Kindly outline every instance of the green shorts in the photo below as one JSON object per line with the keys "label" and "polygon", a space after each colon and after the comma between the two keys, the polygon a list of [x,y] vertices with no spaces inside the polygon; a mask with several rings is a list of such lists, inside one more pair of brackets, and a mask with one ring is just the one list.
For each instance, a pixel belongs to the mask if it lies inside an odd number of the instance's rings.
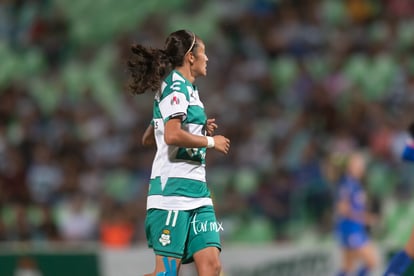
{"label": "green shorts", "polygon": [[194,254],[200,250],[209,247],[216,247],[221,251],[220,236],[219,232],[223,230],[222,225],[217,222],[213,206],[204,206],[199,208],[191,210],[169,210],[153,209],[147,210],[147,214],[145,223],[146,227],[146,234],[149,248],[153,248],[156,255],[166,256],[181,259],[183,264],[192,262]]}

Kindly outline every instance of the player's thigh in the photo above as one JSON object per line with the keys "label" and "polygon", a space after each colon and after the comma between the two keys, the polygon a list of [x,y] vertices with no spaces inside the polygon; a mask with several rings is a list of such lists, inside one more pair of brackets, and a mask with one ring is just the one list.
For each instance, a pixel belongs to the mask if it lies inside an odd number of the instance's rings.
{"label": "player's thigh", "polygon": [[368,241],[364,245],[357,249],[357,252],[359,257],[366,265],[368,268],[373,269],[378,266],[379,258],[376,248],[372,242]]}
{"label": "player's thigh", "polygon": [[149,247],[152,247],[156,255],[171,257],[178,259],[182,259],[184,254],[185,246],[188,236],[190,222],[189,221],[190,213],[187,211],[152,209],[147,211],[146,226],[146,233]]}
{"label": "player's thigh", "polygon": [[216,247],[208,247],[203,249],[196,252],[193,256],[197,271],[199,275],[210,275],[219,274],[221,270],[221,262],[219,256],[220,252],[218,248]]}
{"label": "player's thigh", "polygon": [[[178,275],[181,263],[181,260],[176,258],[166,257],[158,255],[156,255],[156,262],[155,275],[160,272],[164,272],[168,271],[170,274],[167,275],[171,275],[172,271],[171,269],[175,269],[174,273],[176,273],[173,275]],[[167,258],[167,260],[164,259]],[[168,268],[166,267],[167,265],[168,267]],[[174,265],[173,263],[174,261]]]}
{"label": "player's thigh", "polygon": [[156,255],[155,262],[155,267],[153,272],[151,273],[146,274],[143,276],[155,276],[159,274],[157,273],[163,272],[167,272],[168,274],[166,275],[178,275],[180,269],[181,263],[181,259]]}
{"label": "player's thigh", "polygon": [[341,253],[341,269],[346,272],[349,273],[354,269],[357,259],[357,257],[356,252],[352,249],[346,248],[342,248]]}

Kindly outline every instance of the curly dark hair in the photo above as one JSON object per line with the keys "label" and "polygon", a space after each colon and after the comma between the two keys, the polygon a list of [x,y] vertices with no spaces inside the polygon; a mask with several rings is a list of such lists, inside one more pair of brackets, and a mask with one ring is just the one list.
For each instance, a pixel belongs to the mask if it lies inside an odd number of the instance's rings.
{"label": "curly dark hair", "polygon": [[192,32],[185,30],[178,30],[169,35],[166,40],[164,49],[158,49],[144,46],[139,44],[135,44],[131,46],[132,55],[130,59],[127,63],[128,70],[130,74],[130,78],[129,89],[132,94],[142,94],[149,90],[156,91],[160,89],[163,77],[173,69],[183,65],[184,57],[187,53],[196,49],[199,38]]}

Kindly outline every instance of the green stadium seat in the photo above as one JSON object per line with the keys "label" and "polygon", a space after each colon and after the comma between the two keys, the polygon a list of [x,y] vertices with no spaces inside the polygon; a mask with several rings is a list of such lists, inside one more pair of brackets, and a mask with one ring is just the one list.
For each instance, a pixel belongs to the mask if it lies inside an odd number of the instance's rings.
{"label": "green stadium seat", "polygon": [[136,189],[138,188],[136,184],[133,180],[133,176],[126,170],[119,169],[117,170],[108,171],[104,176],[103,181],[103,189],[104,193],[119,202],[125,202],[132,199],[136,194]]}
{"label": "green stadium seat", "polygon": [[263,243],[267,243],[273,241],[275,236],[275,230],[271,224],[266,218],[260,217],[255,217],[251,216],[246,219],[239,221],[237,226],[233,226],[236,228],[234,231],[230,241],[234,242],[249,243],[258,244]]}
{"label": "green stadium seat", "polygon": [[234,180],[233,180],[236,186],[236,188],[239,192],[240,194],[245,195],[251,194],[254,190],[255,191],[258,186],[259,180],[258,173],[255,169],[251,168],[242,168],[236,172],[234,176]]}
{"label": "green stadium seat", "polygon": [[286,56],[274,60],[270,64],[270,71],[272,78],[274,81],[275,91],[283,90],[292,83],[295,78],[298,71],[297,64],[293,58]]}
{"label": "green stadium seat", "polygon": [[348,17],[346,9],[345,4],[343,1],[339,0],[324,0],[322,4],[322,16],[325,22],[326,22],[331,25],[337,25],[346,22],[348,19]]}

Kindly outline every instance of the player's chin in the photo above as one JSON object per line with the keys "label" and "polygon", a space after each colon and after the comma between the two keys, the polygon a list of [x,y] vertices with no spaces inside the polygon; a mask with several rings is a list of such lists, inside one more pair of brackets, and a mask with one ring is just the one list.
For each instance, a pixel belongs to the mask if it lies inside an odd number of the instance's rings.
{"label": "player's chin", "polygon": [[200,69],[202,70],[198,70],[197,73],[197,77],[203,77],[207,75],[207,70],[205,69]]}

